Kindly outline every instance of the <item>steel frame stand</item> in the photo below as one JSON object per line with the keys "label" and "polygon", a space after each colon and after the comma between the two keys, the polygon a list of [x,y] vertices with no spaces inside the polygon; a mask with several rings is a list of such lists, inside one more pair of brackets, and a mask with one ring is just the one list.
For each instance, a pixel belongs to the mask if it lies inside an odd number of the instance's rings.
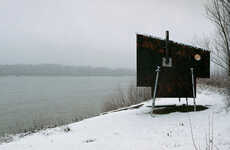
{"label": "steel frame stand", "polygon": [[196,107],[195,94],[195,86],[194,82],[195,84],[194,77],[194,68],[189,68],[191,69],[192,79],[192,87],[193,93],[194,107],[194,111],[196,111]]}
{"label": "steel frame stand", "polygon": [[154,89],[153,93],[154,91],[153,96],[152,107],[152,111],[154,109],[155,105],[156,95],[158,83],[159,74],[160,70],[160,68],[158,65],[156,70],[155,70],[157,74],[156,75],[155,84]]}

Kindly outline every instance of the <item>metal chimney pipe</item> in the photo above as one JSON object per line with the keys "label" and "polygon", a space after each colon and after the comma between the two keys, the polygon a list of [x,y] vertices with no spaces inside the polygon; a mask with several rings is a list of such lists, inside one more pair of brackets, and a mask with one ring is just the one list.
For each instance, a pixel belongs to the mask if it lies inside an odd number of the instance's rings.
{"label": "metal chimney pipe", "polygon": [[169,32],[167,29],[166,34],[166,47],[165,48],[166,52],[165,50],[166,60],[166,64],[170,63],[169,62],[169,52],[168,48],[169,38]]}

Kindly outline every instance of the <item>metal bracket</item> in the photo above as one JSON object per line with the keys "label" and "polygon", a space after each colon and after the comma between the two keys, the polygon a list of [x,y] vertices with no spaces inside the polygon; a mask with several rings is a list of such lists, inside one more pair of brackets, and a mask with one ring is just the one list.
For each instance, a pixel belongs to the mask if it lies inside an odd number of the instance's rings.
{"label": "metal bracket", "polygon": [[172,67],[172,58],[169,58],[168,64],[167,62],[167,58],[163,57],[162,60],[162,66],[165,67]]}

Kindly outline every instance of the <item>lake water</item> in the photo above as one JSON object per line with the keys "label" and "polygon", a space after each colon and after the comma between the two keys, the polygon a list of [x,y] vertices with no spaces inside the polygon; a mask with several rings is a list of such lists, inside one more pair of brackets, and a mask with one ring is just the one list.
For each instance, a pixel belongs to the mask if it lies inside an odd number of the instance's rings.
{"label": "lake water", "polygon": [[26,77],[22,76],[18,77],[11,76],[9,77],[0,77],[0,135],[7,133],[13,130],[30,127],[35,123],[41,121],[41,122],[49,120],[66,120],[74,118],[81,116],[82,117],[93,115],[101,112],[103,107],[104,102],[109,99],[110,96],[116,93],[119,87],[126,89],[131,83],[135,84],[135,76],[115,77],[108,76],[90,77],[58,77],[54,76],[50,77]]}

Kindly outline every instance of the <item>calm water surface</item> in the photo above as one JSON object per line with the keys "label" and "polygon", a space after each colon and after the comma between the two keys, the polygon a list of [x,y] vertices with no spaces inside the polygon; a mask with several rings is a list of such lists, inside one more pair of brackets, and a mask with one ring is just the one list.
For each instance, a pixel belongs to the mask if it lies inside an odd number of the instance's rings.
{"label": "calm water surface", "polygon": [[8,133],[10,130],[20,128],[27,128],[34,124],[34,121],[61,120],[66,120],[77,117],[82,116],[89,116],[93,114],[100,113],[102,110],[104,102],[109,99],[110,96],[117,92],[118,87],[125,89],[132,83],[135,83],[135,76],[119,77],[50,77],[11,77],[0,77],[0,136],[4,133]]}

